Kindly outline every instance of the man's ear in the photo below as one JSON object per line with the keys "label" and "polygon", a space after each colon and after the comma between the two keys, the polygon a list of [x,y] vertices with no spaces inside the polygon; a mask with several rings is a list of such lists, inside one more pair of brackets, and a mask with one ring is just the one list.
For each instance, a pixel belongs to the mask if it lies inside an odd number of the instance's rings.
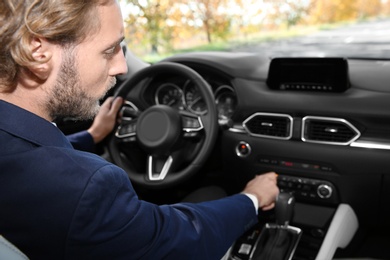
{"label": "man's ear", "polygon": [[32,56],[35,62],[27,68],[37,77],[42,80],[46,80],[48,77],[52,69],[51,60],[53,53],[53,44],[47,41],[46,39],[37,37],[33,37],[30,42],[30,47],[32,52]]}

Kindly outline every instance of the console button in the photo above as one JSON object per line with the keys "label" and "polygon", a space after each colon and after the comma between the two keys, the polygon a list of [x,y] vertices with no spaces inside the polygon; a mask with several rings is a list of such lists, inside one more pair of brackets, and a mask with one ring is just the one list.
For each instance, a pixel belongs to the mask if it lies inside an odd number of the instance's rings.
{"label": "console button", "polygon": [[298,177],[286,175],[279,175],[277,183],[279,188],[281,192],[287,192],[295,195],[298,200],[306,201],[310,202],[329,203],[338,203],[337,194],[335,188],[332,183],[328,182],[329,181],[315,179]]}
{"label": "console button", "polygon": [[251,148],[249,144],[245,142],[241,141],[236,147],[236,154],[240,157],[247,157],[251,152]]}
{"label": "console button", "polygon": [[332,193],[332,188],[329,186],[325,184],[320,184],[322,185],[319,185],[317,189],[317,193],[320,198],[322,198],[326,199],[331,197]]}

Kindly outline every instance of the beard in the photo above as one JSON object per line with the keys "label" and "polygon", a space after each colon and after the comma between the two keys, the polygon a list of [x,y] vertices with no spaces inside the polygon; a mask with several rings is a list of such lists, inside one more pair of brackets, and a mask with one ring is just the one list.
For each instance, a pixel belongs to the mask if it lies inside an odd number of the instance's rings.
{"label": "beard", "polygon": [[[74,48],[65,48],[64,55],[59,73],[58,74],[55,86],[50,90],[46,104],[46,108],[52,119],[68,117],[78,120],[85,120],[94,119],[100,108],[99,100],[104,96],[98,98],[90,96],[82,87],[81,84],[80,75],[78,71],[74,53]],[[116,79],[114,76],[110,82],[109,86],[107,87],[107,91],[116,84]]]}

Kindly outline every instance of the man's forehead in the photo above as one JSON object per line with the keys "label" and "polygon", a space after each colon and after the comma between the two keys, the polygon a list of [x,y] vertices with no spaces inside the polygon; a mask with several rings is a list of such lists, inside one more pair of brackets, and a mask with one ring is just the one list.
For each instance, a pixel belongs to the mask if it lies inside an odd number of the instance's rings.
{"label": "man's forehead", "polygon": [[99,6],[98,10],[99,16],[100,28],[98,32],[103,39],[101,40],[108,44],[114,44],[119,41],[119,42],[123,40],[124,34],[124,28],[122,16],[120,8],[116,1],[110,1],[110,4]]}
{"label": "man's forehead", "polygon": [[87,35],[81,45],[88,44],[90,43],[97,46],[106,46],[108,47],[117,43],[120,43],[124,38],[124,29],[123,20],[121,14],[120,8],[116,1],[110,1],[110,3],[105,5],[100,5],[96,7],[97,17],[99,20],[99,26],[96,31],[91,31],[89,35]]}

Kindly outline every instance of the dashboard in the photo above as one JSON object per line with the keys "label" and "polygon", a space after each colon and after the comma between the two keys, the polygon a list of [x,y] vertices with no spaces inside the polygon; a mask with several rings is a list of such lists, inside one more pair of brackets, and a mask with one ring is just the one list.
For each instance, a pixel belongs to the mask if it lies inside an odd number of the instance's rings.
{"label": "dashboard", "polygon": [[[166,60],[187,65],[202,74],[213,87],[217,104],[222,99],[225,109],[220,108],[220,120],[225,116],[230,119],[229,127],[221,129],[213,161],[218,167],[212,169],[214,175],[218,170],[231,193],[239,192],[254,175],[272,170],[279,174],[278,184],[281,191],[292,192],[297,200],[293,224],[304,230],[302,239],[293,259],[315,259],[340,204],[350,206],[356,214],[359,224],[359,228],[348,248],[337,250],[337,256],[365,256],[388,257],[389,253],[386,245],[390,242],[386,234],[390,227],[389,218],[390,188],[390,86],[389,61],[339,58],[316,58],[313,64],[311,59],[287,58],[273,69],[272,62],[279,59],[248,53],[191,53],[172,57]],[[227,85],[229,99],[222,98],[216,90]],[[213,75],[224,75],[222,82]],[[230,106],[230,100],[234,100],[234,106]]]}
{"label": "dashboard", "polygon": [[[252,53],[208,52],[196,52],[176,55],[163,60],[187,66],[199,74],[208,83],[213,93],[218,115],[219,126],[216,144],[207,148],[210,154],[207,162],[199,171],[198,179],[186,185],[203,183],[221,186],[229,195],[240,192],[248,181],[258,174],[270,171],[277,172],[279,189],[294,195],[296,202],[292,224],[302,229],[303,234],[293,260],[314,259],[328,239],[328,234],[335,230],[333,220],[342,208],[357,218],[358,231],[343,232],[350,235],[352,241],[336,251],[336,257],[347,257],[356,256],[384,258],[389,257],[390,205],[390,89],[390,60],[331,58],[272,58]],[[161,73],[149,77],[135,86],[127,98],[140,111],[155,105],[164,105],[200,118],[208,114],[204,100],[198,89],[187,78],[167,73]],[[354,217],[344,215],[342,224],[336,231],[353,223]],[[262,212],[260,220],[266,222],[272,217]],[[128,139],[130,147],[134,144],[135,138]],[[135,157],[141,153],[137,151],[129,157]],[[185,139],[190,143],[195,139]]]}

